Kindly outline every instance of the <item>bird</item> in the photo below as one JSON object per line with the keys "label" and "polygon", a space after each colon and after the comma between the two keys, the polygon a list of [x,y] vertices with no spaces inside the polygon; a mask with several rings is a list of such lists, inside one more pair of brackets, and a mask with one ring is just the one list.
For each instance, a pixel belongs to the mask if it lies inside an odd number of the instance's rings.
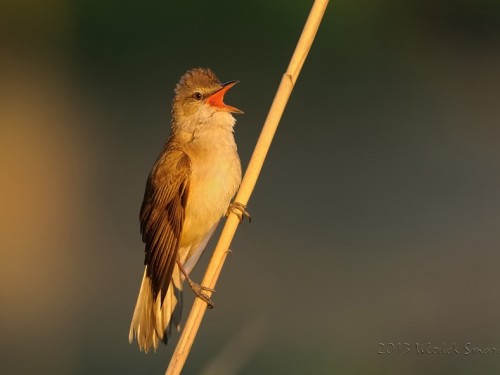
{"label": "bird", "polygon": [[161,341],[166,344],[174,326],[180,331],[183,283],[186,279],[196,296],[205,301],[210,309],[214,305],[206,292],[213,290],[196,283],[188,276],[198,261],[221,218],[233,212],[240,218],[249,216],[245,206],[237,202],[230,203],[240,185],[242,176],[241,165],[234,136],[235,114],[243,114],[241,110],[224,103],[224,96],[238,81],[221,82],[210,68],[194,68],[186,72],[180,79],[175,88],[171,114],[171,132],[148,177],[140,213],[140,229],[145,248],[144,272],[129,331],[129,342],[136,338],[141,351],[147,352],[152,348],[156,351]]}

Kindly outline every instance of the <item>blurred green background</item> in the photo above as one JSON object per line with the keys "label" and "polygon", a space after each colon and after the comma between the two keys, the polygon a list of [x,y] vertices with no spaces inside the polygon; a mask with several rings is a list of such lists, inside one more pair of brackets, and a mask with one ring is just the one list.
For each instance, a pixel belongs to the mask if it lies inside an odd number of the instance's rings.
{"label": "blurred green background", "polygon": [[[500,354],[463,355],[463,345],[500,348],[500,47],[500,2],[495,0],[418,0],[345,1],[332,1],[291,98],[249,206],[254,221],[240,226],[217,288],[214,311],[208,311],[186,367],[185,374],[491,374],[500,371]],[[237,118],[236,137],[245,167],[311,6],[312,1],[182,1],[44,1],[24,0],[2,2],[0,9],[0,373],[4,374],[163,374],[179,335],[174,335],[169,346],[145,355],[127,341],[129,325],[142,274],[143,248],[139,235],[138,214],[147,175],[169,132],[170,102],[176,81],[189,67],[210,66],[222,81],[241,80],[225,100],[246,112]],[[417,355],[414,343],[456,344],[462,354]],[[409,354],[377,354],[392,343],[410,343],[412,350]],[[206,253],[194,276],[199,280],[209,257]],[[187,292],[185,316],[193,297]]]}

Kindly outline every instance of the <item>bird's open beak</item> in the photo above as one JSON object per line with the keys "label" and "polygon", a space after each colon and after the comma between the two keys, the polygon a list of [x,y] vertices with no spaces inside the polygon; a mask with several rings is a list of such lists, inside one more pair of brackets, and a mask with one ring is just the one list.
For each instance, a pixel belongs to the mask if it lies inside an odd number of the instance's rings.
{"label": "bird's open beak", "polygon": [[225,93],[232,87],[239,82],[234,80],[222,84],[220,89],[214,93],[209,96],[207,100],[207,103],[215,107],[220,110],[229,112],[234,113],[243,114],[243,111],[231,106],[225,104],[223,101]]}

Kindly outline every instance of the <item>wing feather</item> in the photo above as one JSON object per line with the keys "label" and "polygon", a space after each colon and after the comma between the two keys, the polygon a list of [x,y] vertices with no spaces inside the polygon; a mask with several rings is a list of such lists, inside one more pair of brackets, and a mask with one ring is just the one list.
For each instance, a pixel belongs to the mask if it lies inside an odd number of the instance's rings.
{"label": "wing feather", "polygon": [[142,240],[145,244],[145,256],[146,274],[151,279],[154,299],[160,292],[162,302],[165,297],[176,261],[179,242],[181,235],[189,189],[189,180],[191,173],[191,165],[189,157],[183,151],[167,148],[162,154],[156,163],[148,179],[140,215]]}

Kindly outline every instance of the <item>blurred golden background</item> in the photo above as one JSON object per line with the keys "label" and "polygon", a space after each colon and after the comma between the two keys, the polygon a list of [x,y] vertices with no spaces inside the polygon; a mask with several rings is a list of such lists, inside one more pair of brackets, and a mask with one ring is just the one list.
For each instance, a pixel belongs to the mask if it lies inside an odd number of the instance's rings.
{"label": "blurred golden background", "polygon": [[[500,348],[500,172],[500,2],[496,0],[332,1],[283,118],[249,208],[254,221],[240,226],[214,298],[216,309],[207,313],[184,373],[192,374],[465,374],[494,373],[500,371],[500,354],[453,355],[379,354],[381,343],[425,343]],[[179,335],[157,353],[145,355],[127,341],[128,329],[142,273],[143,249],[139,234],[138,213],[148,173],[169,133],[170,103],[176,81],[189,67],[210,66],[222,81],[237,79],[242,81],[226,100],[246,112],[237,120],[236,137],[244,167],[247,163],[276,90],[313,2],[149,1],[4,1],[0,6],[0,336],[0,373],[107,374],[163,373]],[[210,254],[205,255],[194,276],[199,280]],[[185,316],[193,298],[187,292]]]}

